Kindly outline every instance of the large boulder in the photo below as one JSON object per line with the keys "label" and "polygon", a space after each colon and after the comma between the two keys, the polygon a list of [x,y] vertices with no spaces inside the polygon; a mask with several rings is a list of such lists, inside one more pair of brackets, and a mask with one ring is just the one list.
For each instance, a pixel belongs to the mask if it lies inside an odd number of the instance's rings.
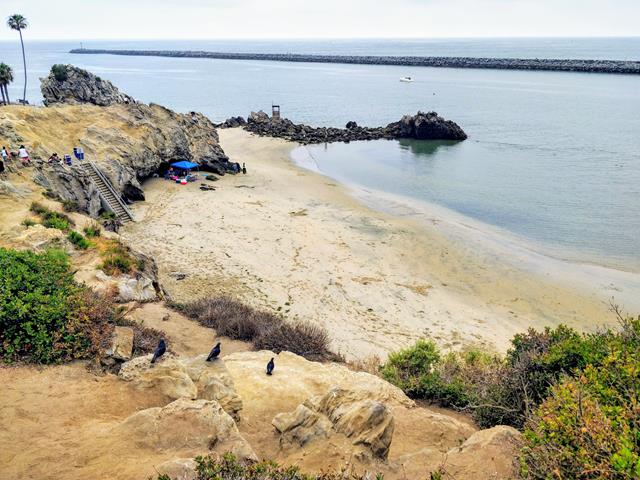
{"label": "large boulder", "polygon": [[234,382],[225,365],[224,360],[220,358],[212,362],[206,362],[206,354],[191,358],[178,358],[166,353],[155,365],[150,363],[151,355],[141,356],[123,364],[119,372],[119,378],[131,382],[138,388],[154,392],[160,396],[172,400],[182,398],[212,400],[217,401],[228,414],[236,420],[240,420],[240,412],[243,407],[242,400],[236,392]]}
{"label": "large boulder", "polygon": [[44,104],[48,106],[61,103],[70,104],[81,104],[88,103],[101,106],[136,103],[133,98],[119,91],[112,83],[97,76],[87,71],[71,65],[55,65],[47,77],[41,79],[41,89],[44,99]]}
{"label": "large boulder", "polygon": [[130,327],[116,326],[113,331],[109,347],[105,350],[105,355],[118,361],[126,361],[131,359],[134,345],[134,330]]}
{"label": "large boulder", "polygon": [[443,119],[435,112],[419,112],[414,116],[406,115],[400,121],[388,125],[387,130],[398,138],[410,138],[422,140],[463,140],[467,138],[466,134],[459,125],[452,121]]}
{"label": "large boulder", "polygon": [[387,458],[394,431],[394,421],[390,410],[384,403],[370,399],[368,391],[357,391],[340,388],[333,388],[324,395],[309,399],[299,406],[294,412],[281,414],[274,417],[272,423],[280,435],[281,446],[297,445],[303,447],[309,442],[317,438],[329,438],[333,433],[344,434],[355,446],[362,446],[361,457]]}
{"label": "large boulder", "polygon": [[150,408],[133,414],[116,427],[117,433],[133,439],[137,447],[160,451],[165,450],[190,450],[196,453],[215,451],[219,453],[231,452],[241,461],[257,461],[257,456],[238,430],[235,422],[215,400],[192,400],[181,398],[163,407]]}
{"label": "large boulder", "polygon": [[123,364],[118,374],[121,379],[131,382],[137,388],[150,391],[165,399],[173,400],[183,398],[196,399],[198,392],[197,388],[178,359],[167,353],[160,360],[153,364],[151,362],[152,354],[137,357]]}
{"label": "large boulder", "polygon": [[478,431],[469,437],[461,446],[451,449],[447,454],[447,459],[445,467],[446,472],[454,478],[462,480],[495,479],[508,479],[515,478],[517,473],[517,464],[516,459],[522,436],[516,429],[508,426],[497,426],[492,428]]}

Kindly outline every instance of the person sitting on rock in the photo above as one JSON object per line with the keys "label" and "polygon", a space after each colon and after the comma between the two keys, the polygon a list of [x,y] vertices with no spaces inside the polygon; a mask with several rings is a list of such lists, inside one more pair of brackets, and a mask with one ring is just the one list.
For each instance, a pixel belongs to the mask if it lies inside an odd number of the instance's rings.
{"label": "person sitting on rock", "polygon": [[55,163],[60,164],[61,161],[57,153],[54,153],[49,157],[48,162],[49,164],[53,164]]}
{"label": "person sitting on rock", "polygon": [[31,163],[30,159],[29,154],[24,145],[21,145],[18,153],[19,157],[23,164],[23,165],[27,165]]}

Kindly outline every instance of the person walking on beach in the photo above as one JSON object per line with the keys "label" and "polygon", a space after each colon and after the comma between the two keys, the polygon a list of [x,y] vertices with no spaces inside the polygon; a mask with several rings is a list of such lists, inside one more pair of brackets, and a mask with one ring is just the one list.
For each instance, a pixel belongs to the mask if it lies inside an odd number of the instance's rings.
{"label": "person walking on beach", "polygon": [[29,164],[30,164],[30,160],[28,152],[25,147],[24,145],[21,145],[19,149],[19,157],[22,162],[25,166]]}

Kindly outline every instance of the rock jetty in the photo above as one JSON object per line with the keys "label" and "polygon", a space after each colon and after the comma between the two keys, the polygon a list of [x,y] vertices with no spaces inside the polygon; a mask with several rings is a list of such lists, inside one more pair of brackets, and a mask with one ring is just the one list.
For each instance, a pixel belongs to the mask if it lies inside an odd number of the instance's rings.
{"label": "rock jetty", "polygon": [[73,49],[69,53],[76,54],[107,54],[131,56],[145,56],[191,58],[201,58],[235,60],[253,60],[295,62],[328,63],[382,65],[457,68],[496,69],[527,70],[565,71],[594,73],[640,74],[640,61],[605,60],[560,59],[514,58],[439,57],[419,56],[359,56],[255,53],[242,53],[195,51],[147,50]]}
{"label": "rock jetty", "polygon": [[415,115],[406,115],[396,122],[391,123],[384,127],[360,127],[353,121],[348,122],[344,129],[328,127],[313,127],[302,124],[296,124],[285,118],[271,118],[263,111],[251,113],[244,125],[236,119],[229,119],[220,126],[242,126],[248,131],[263,136],[282,138],[304,144],[344,142],[367,140],[408,138],[424,140],[465,140],[467,136],[460,126],[454,122],[441,117],[435,112],[419,112]]}
{"label": "rock jetty", "polygon": [[44,98],[44,104],[48,106],[58,104],[92,104],[100,106],[108,106],[118,104],[135,104],[136,102],[132,97],[121,92],[110,82],[99,77],[87,71],[71,65],[58,65],[59,69],[54,73],[53,69],[46,78],[41,79],[41,91]]}

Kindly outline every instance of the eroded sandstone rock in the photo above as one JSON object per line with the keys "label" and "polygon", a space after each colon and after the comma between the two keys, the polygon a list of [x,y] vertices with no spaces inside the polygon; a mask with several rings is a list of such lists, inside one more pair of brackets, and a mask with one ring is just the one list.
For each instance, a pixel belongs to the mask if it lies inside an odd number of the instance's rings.
{"label": "eroded sandstone rock", "polygon": [[512,427],[506,426],[497,426],[492,428],[478,431],[472,435],[459,447],[450,450],[447,454],[447,459],[445,467],[447,473],[457,479],[463,480],[494,479],[508,479],[515,478],[517,473],[516,455],[521,442],[522,434]]}
{"label": "eroded sandstone rock", "polygon": [[387,458],[394,431],[394,420],[390,410],[384,403],[371,399],[367,391],[355,391],[342,388],[333,388],[324,395],[308,399],[293,412],[277,415],[272,423],[281,436],[281,446],[296,444],[302,447],[311,440],[322,437],[328,437],[334,432],[343,434],[351,440],[354,445],[362,446],[368,454],[381,459]]}
{"label": "eroded sandstone rock", "polygon": [[170,354],[165,354],[162,359],[154,364],[149,363],[152,355],[141,356],[123,364],[119,373],[121,379],[132,382],[139,388],[155,390],[160,394],[171,399],[183,398],[213,400],[218,402],[234,419],[239,420],[243,405],[242,400],[236,392],[234,383],[226,368],[223,359],[218,359],[212,362],[206,362],[206,354],[192,358],[180,359]]}
{"label": "eroded sandstone rock", "polygon": [[132,415],[116,427],[117,432],[132,439],[138,447],[159,450],[169,449],[174,450],[187,449],[202,452],[212,451],[233,453],[241,461],[257,461],[257,456],[238,430],[235,422],[215,400],[193,400],[181,398],[165,406],[146,409]]}

